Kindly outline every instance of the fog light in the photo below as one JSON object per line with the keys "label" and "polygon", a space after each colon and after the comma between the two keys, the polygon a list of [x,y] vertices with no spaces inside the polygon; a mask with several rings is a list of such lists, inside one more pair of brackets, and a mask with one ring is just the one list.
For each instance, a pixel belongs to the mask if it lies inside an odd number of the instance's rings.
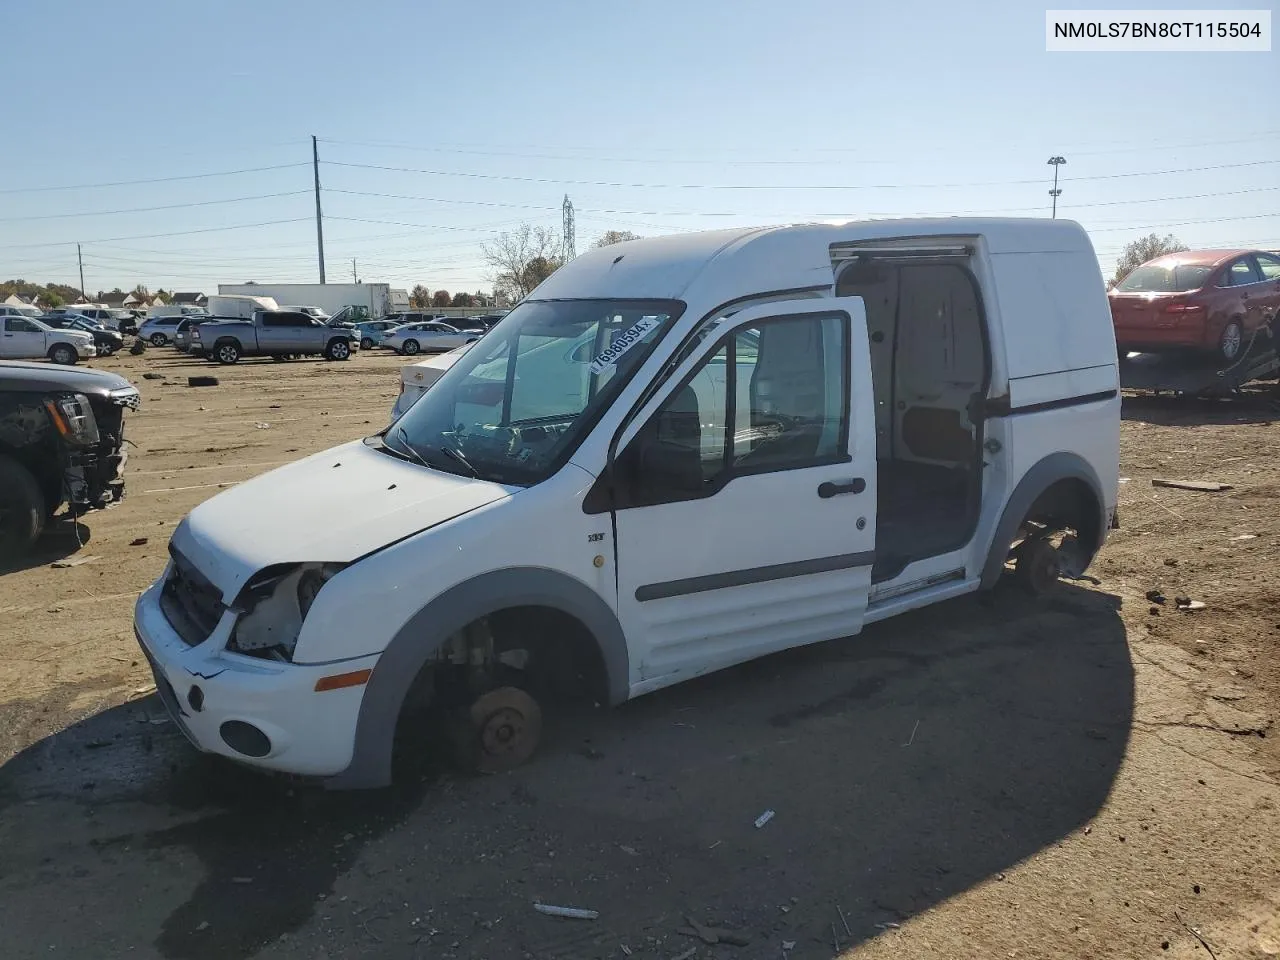
{"label": "fog light", "polygon": [[223,740],[230,748],[243,755],[255,758],[265,757],[270,753],[271,743],[266,734],[251,724],[243,721],[233,720],[224,722],[220,727],[220,734]]}
{"label": "fog light", "polygon": [[197,685],[193,685],[190,689],[187,696],[188,702],[193,711],[200,712],[203,707],[205,698],[202,689]]}

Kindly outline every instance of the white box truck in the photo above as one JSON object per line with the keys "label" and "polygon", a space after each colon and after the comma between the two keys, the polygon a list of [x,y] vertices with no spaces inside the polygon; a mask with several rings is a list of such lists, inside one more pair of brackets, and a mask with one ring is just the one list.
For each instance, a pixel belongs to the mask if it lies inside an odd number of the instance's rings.
{"label": "white box truck", "polygon": [[276,311],[280,309],[276,300],[270,296],[252,295],[219,295],[208,297],[207,311],[210,316],[217,318],[251,320],[257,311]]}
{"label": "white box truck", "polygon": [[386,283],[346,284],[249,283],[245,284],[218,284],[219,295],[247,295],[272,298],[280,304],[320,307],[329,317],[334,317],[345,308],[354,308],[348,313],[367,314],[349,318],[353,320],[374,319],[393,312],[392,288]]}

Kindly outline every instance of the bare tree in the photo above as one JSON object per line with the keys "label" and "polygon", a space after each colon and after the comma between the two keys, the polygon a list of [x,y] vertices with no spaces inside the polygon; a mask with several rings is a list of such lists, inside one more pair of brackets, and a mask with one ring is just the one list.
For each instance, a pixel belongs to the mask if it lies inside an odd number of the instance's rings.
{"label": "bare tree", "polygon": [[622,242],[633,240],[640,239],[639,235],[633,232],[625,230],[609,230],[604,233],[594,242],[593,246],[599,248]]}
{"label": "bare tree", "polygon": [[519,302],[561,265],[561,240],[557,233],[547,228],[525,223],[511,231],[502,233],[482,245],[482,255],[492,272],[495,292],[505,295],[511,302]]}
{"label": "bare tree", "polygon": [[1113,285],[1123,281],[1135,268],[1152,259],[1167,254],[1185,251],[1189,249],[1186,245],[1171,234],[1162,238],[1153,233],[1130,243],[1126,246],[1118,260],[1114,276],[1111,283]]}

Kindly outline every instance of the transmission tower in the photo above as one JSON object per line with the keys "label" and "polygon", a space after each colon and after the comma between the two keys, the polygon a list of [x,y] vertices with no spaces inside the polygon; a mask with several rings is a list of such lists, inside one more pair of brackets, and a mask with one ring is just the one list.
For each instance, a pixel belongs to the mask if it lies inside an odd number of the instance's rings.
{"label": "transmission tower", "polygon": [[562,206],[563,216],[563,258],[566,263],[576,257],[575,216],[573,204],[566,193]]}

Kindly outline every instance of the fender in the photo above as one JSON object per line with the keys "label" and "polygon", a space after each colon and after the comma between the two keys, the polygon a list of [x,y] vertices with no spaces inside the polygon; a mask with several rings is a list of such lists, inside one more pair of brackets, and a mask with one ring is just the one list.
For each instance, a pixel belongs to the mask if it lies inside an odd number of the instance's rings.
{"label": "fender", "polygon": [[604,664],[611,706],[628,699],[630,686],[629,657],[625,637],[615,614],[594,590],[568,575],[547,568],[517,567],[485,573],[456,585],[421,607],[395,634],[377,662],[364,693],[357,722],[351,763],[346,770],[325,781],[333,789],[373,788],[390,785],[394,733],[400,710],[412,683],[426,662],[436,654],[448,637],[479,618],[508,607],[536,605],[555,608],[580,620],[595,638]]}
{"label": "fender", "polygon": [[[1007,501],[990,543],[988,554],[982,571],[980,588],[984,590],[992,588],[1000,577],[1007,556],[1008,546],[1013,540],[1021,524],[1037,498],[1054,483],[1063,479],[1077,479],[1086,483],[1093,493],[1099,506],[1098,530],[1104,534],[1109,525],[1106,513],[1106,502],[1097,473],[1089,463],[1076,453],[1058,452],[1045,457],[1027,470]],[[1101,536],[1098,542],[1091,545],[1090,558],[1101,547]]]}

